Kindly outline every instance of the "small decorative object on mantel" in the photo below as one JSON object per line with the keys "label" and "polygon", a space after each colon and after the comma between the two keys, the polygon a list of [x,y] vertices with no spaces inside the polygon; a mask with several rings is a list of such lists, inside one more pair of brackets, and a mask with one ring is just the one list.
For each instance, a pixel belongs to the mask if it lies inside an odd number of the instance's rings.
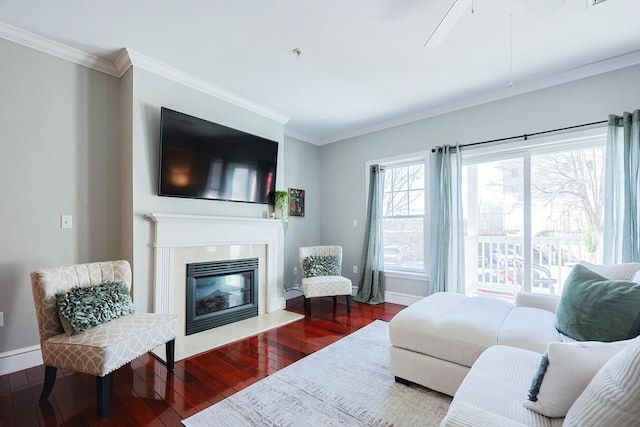
{"label": "small decorative object on mantel", "polygon": [[305,217],[305,190],[289,188],[289,214],[292,216],[296,216]]}
{"label": "small decorative object on mantel", "polygon": [[275,191],[275,218],[281,219],[284,231],[286,232],[288,226],[289,206],[289,192],[283,190],[281,191]]}

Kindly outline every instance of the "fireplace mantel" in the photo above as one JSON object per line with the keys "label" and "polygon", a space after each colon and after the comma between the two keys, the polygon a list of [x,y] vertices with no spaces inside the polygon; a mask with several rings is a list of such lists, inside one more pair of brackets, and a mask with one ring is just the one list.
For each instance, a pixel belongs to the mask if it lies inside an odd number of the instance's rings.
{"label": "fireplace mantel", "polygon": [[225,245],[258,244],[265,245],[267,257],[266,264],[266,307],[259,308],[260,312],[273,312],[285,308],[285,302],[278,285],[282,282],[284,265],[283,256],[283,244],[284,238],[281,224],[278,220],[260,218],[230,217],[159,213],[151,213],[146,215],[155,223],[155,268],[154,309],[156,313],[171,313],[173,305],[172,285],[174,262],[174,248]]}

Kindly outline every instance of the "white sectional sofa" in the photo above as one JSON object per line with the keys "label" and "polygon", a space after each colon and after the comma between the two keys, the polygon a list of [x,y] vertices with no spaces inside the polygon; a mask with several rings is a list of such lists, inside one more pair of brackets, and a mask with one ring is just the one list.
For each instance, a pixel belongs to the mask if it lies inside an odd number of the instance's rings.
{"label": "white sectional sofa", "polygon": [[484,296],[470,297],[460,294],[442,292],[432,295],[417,302],[398,313],[390,322],[389,333],[392,346],[390,350],[390,362],[391,372],[399,382],[413,382],[448,395],[453,396],[474,363],[484,350],[498,344],[522,348],[542,354],[550,342],[570,342],[574,340],[559,333],[554,327],[555,311],[559,297],[527,293],[518,293],[515,305],[503,300]]}
{"label": "white sectional sofa", "polygon": [[[555,329],[556,309],[561,297],[527,293],[518,293],[515,304],[489,297],[472,297],[451,293],[436,293],[402,310],[390,321],[390,368],[397,381],[403,383],[415,383],[455,397],[442,426],[568,426],[591,425],[640,426],[640,338],[612,343],[580,343]],[[598,362],[588,362],[593,371],[582,378],[584,385],[573,390],[575,397],[566,406],[563,416],[546,416],[522,405],[541,365],[542,353],[553,354],[549,347],[551,343],[565,352],[592,346],[608,347]],[[613,266],[599,266],[583,263],[605,278],[640,283],[640,263],[630,263]],[[555,381],[571,384],[576,377],[569,376]],[[552,384],[551,375],[542,373],[546,385]],[[581,361],[576,359],[575,364],[580,367]],[[565,366],[573,364],[570,359]]]}

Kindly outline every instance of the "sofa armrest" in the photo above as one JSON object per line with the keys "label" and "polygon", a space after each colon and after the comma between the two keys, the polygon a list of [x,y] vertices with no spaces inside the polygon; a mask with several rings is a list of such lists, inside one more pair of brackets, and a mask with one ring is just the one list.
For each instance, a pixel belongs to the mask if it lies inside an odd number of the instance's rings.
{"label": "sofa armrest", "polygon": [[538,294],[527,292],[518,292],[516,296],[516,307],[530,307],[542,309],[550,311],[555,313],[560,297],[555,295]]}
{"label": "sofa armrest", "polygon": [[441,423],[439,427],[526,427],[526,425],[494,413],[490,412],[471,404],[464,402],[453,402],[446,416]]}

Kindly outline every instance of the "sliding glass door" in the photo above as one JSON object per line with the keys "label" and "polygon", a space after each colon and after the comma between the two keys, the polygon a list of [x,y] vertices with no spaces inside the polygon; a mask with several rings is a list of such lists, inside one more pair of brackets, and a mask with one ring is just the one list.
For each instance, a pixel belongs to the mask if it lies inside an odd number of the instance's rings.
{"label": "sliding glass door", "polygon": [[523,256],[524,220],[524,163],[522,157],[470,164],[463,167],[463,180],[466,184],[463,188],[463,211],[465,215],[465,248],[467,280],[467,293],[487,293],[511,298],[521,278],[517,277],[515,269],[516,260]]}
{"label": "sliding glass door", "polygon": [[465,220],[466,294],[486,294],[512,300],[520,290],[548,294],[561,294],[563,281],[573,265],[581,259],[598,263],[601,259],[604,145],[605,141],[604,131],[591,131],[566,137],[501,146],[500,150],[485,149],[465,152],[463,172],[463,199]]}

